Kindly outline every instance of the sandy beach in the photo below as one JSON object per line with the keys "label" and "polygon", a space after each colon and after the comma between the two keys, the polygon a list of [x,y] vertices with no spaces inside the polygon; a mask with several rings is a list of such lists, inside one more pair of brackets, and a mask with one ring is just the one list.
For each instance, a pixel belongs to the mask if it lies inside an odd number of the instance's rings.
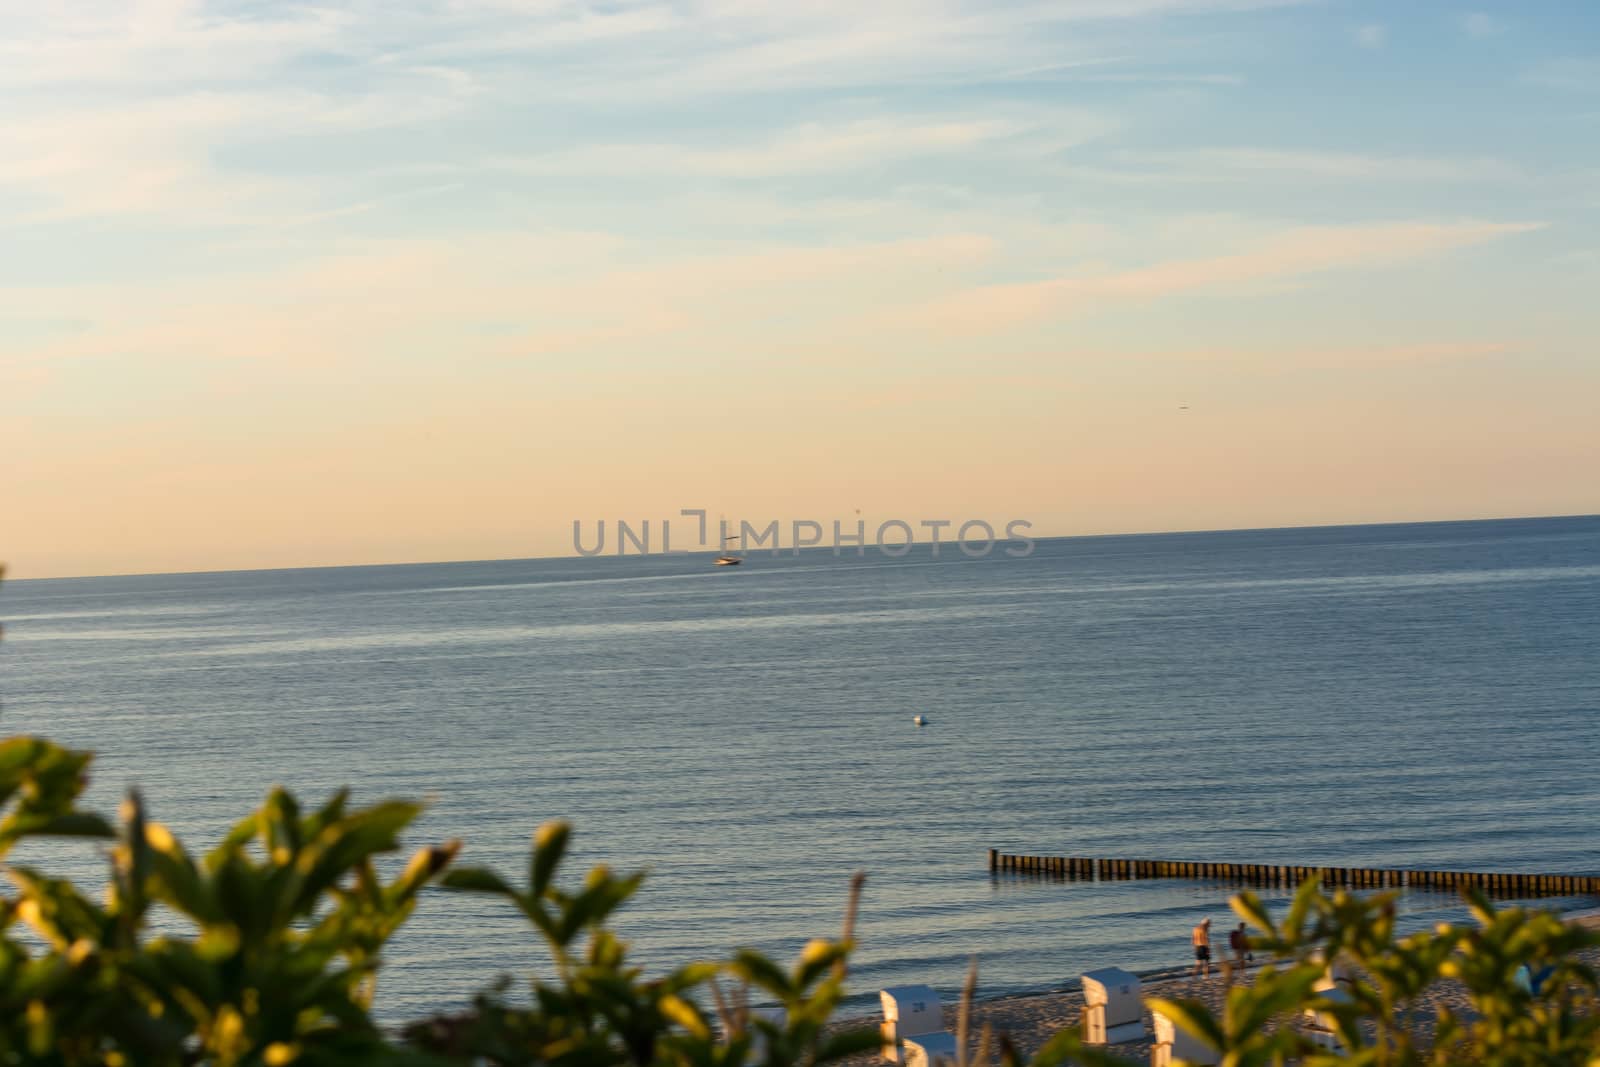
{"label": "sandy beach", "polygon": [[[980,991],[971,1022],[971,1037],[974,1047],[985,1023],[991,1027],[996,1036],[1006,1033],[1024,1058],[1032,1056],[1060,1031],[1080,1024],[1084,1001],[1081,985],[1041,993],[984,999]],[[1229,985],[1216,966],[1211,977],[1192,977],[1185,966],[1140,974],[1143,997],[1202,1000],[1214,1011],[1220,1011]],[[1446,1007],[1465,1011],[1469,1003],[1464,989],[1456,982],[1439,982],[1418,1004],[1418,1032],[1430,1033],[1433,1013],[1424,1009]],[[1149,1011],[1145,1012],[1146,1039],[1113,1045],[1109,1051],[1134,1063],[1148,1063],[1153,1042]],[[945,1027],[953,1033],[957,1025],[959,991],[941,992]],[[1568,915],[1571,922],[1600,930],[1600,911]],[[1590,950],[1579,957],[1592,966],[1600,967],[1600,950]],[[876,1056],[856,1057],[853,1062],[862,1065],[885,1062]],[[1249,968],[1236,982],[1250,982],[1257,968]],[[864,1020],[876,1025],[881,1015]]]}

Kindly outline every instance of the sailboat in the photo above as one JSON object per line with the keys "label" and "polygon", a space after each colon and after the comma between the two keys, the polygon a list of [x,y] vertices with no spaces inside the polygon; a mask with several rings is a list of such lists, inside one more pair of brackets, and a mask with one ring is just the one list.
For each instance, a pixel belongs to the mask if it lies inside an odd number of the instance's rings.
{"label": "sailboat", "polygon": [[737,535],[731,535],[724,538],[724,547],[722,553],[714,561],[714,565],[719,566],[727,566],[738,565],[743,562],[742,557],[732,554],[730,550],[726,547],[728,541],[737,540]]}

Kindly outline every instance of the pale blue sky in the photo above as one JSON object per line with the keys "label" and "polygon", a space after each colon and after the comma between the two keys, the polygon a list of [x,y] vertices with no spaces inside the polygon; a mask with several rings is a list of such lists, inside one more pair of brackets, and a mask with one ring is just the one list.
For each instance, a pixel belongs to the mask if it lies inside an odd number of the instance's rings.
{"label": "pale blue sky", "polygon": [[[832,500],[805,449],[775,449],[762,473],[734,467],[672,481],[716,436],[707,419],[799,441],[833,437],[864,453],[921,435],[998,451],[1022,440],[1038,466],[1003,490],[930,461],[850,491],[937,513],[998,507],[1045,516],[1046,532],[1596,509],[1588,480],[1568,476],[1599,457],[1596,343],[1600,333],[1600,4],[1295,3],[1266,0],[1057,0],[1051,3],[516,2],[30,4],[0,1],[0,448],[0,549],[19,571],[60,571],[554,553],[570,517],[717,503],[827,519]],[[1150,478],[1165,447],[1207,457],[1228,506],[1149,508],[1056,471]],[[1179,395],[1227,405],[1228,419],[1185,445],[1140,422],[1145,403],[1173,410]],[[451,513],[477,515],[415,532],[401,498],[455,493],[463,479],[483,484]],[[278,518],[331,505],[304,485],[332,456],[349,465],[320,537]],[[1514,439],[1498,486],[1440,469],[1441,455],[1482,471],[1488,434]],[[582,476],[531,475],[594,426],[623,443],[562,459]],[[1232,482],[1251,439],[1303,464]],[[1365,462],[1412,473],[1374,498]],[[194,530],[197,510],[223,521],[228,551]],[[776,470],[798,487],[787,502],[757,486]],[[86,525],[120,531],[117,547],[74,532]],[[1099,421],[1096,435],[1068,439],[1061,426]],[[504,504],[512,481],[543,503]],[[1279,421],[1289,389],[1302,414]]]}
{"label": "pale blue sky", "polygon": [[[151,270],[249,270],[348,241],[503,230],[508,223],[615,231],[672,246],[926,233],[928,222],[977,213],[1024,222],[1114,224],[1209,213],[1312,222],[1503,214],[1519,207],[1543,220],[1593,223],[1600,152],[1600,6],[1568,3],[1501,5],[1070,0],[1041,4],[525,3],[465,0],[438,4],[6,4],[0,70],[8,114],[0,173],[7,284],[149,278]],[[1522,241],[1530,258],[1590,250],[1593,232]]]}

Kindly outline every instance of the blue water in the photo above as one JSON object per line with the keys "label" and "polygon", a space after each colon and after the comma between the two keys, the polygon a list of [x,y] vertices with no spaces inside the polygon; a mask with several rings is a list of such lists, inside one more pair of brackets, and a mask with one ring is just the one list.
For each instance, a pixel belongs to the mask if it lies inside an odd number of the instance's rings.
{"label": "blue water", "polygon": [[[580,860],[653,872],[619,926],[652,968],[752,945],[788,956],[809,936],[836,931],[851,871],[868,871],[854,989],[863,999],[883,984],[923,980],[954,993],[971,954],[978,954],[985,994],[1056,988],[1096,965],[1146,969],[1185,962],[1189,927],[1204,913],[1226,922],[1224,885],[1163,881],[1070,884],[987,873],[986,849],[1039,854],[1596,873],[1600,864],[1600,517],[1046,540],[1029,557],[835,557],[829,550],[712,569],[705,557],[593,558],[9,582],[0,592],[0,724],[99,752],[91,802],[110,812],[124,787],[139,784],[159,817],[198,847],[211,843],[278,781],[314,800],[347,783],[363,801],[401,794],[431,800],[413,843],[463,836],[467,861],[522,877],[528,835],[547,818],[572,818]],[[461,1005],[497,972],[529,973],[542,962],[534,937],[493,900],[431,893],[389,954],[379,1009],[393,1019]],[[1411,924],[1462,914],[1451,897],[1416,892],[1403,901]],[[66,861],[96,875],[94,850],[77,845]]]}

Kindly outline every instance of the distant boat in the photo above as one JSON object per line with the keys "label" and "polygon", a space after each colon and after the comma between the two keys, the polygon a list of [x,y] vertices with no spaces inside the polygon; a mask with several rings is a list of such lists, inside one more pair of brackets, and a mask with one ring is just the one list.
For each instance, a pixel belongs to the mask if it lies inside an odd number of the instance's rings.
{"label": "distant boat", "polygon": [[729,566],[738,565],[743,562],[742,557],[737,556],[732,554],[726,547],[727,542],[736,539],[736,536],[729,536],[724,538],[724,548],[722,554],[717,557],[714,561],[714,565],[719,566]]}
{"label": "distant boat", "polygon": [[914,724],[920,727],[921,726],[928,724],[928,719],[923,715],[915,715],[913,720]]}

